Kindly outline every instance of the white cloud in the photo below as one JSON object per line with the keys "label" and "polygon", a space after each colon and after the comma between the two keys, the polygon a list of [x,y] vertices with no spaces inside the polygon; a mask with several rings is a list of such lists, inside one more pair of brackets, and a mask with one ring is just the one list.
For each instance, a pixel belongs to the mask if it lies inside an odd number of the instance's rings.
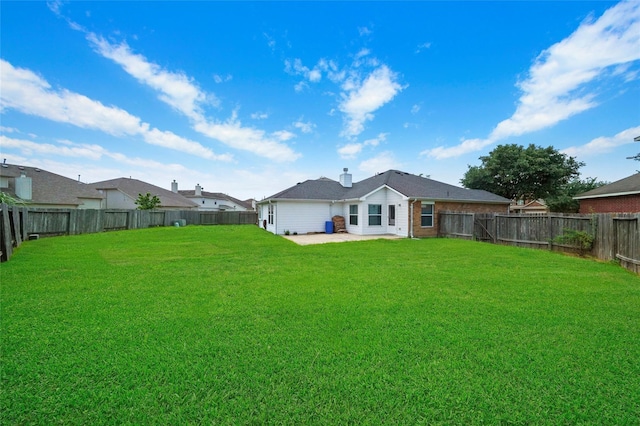
{"label": "white cloud", "polygon": [[126,43],[115,45],[108,42],[103,38],[88,32],[87,38],[99,54],[123,67],[124,70],[140,82],[149,86],[160,93],[160,99],[191,119],[198,121],[202,119],[203,112],[201,105],[208,103],[214,105],[220,103],[214,95],[205,93],[187,76],[183,73],[174,73],[166,71],[156,64],[150,62],[142,55],[134,54]]}
{"label": "white cloud", "polygon": [[37,143],[29,140],[10,138],[3,135],[0,138],[0,145],[5,149],[14,149],[18,150],[25,155],[33,155],[34,153],[42,155],[55,155],[69,157],[79,157],[94,160],[100,159],[104,153],[103,148],[97,145],[75,145],[67,141],[59,141],[63,146],[44,143]]}
{"label": "white cloud", "polygon": [[302,119],[298,120],[298,121],[293,123],[293,126],[298,129],[303,133],[311,133],[316,126],[313,123],[309,122],[303,122]]}
{"label": "white cloud", "polygon": [[[97,52],[122,66],[125,71],[137,79],[160,93],[160,99],[191,119],[193,129],[206,136],[217,140],[235,149],[246,150],[260,156],[278,161],[293,161],[301,157],[288,146],[280,143],[283,139],[274,139],[266,137],[263,130],[242,127],[235,114],[226,122],[211,121],[205,117],[202,107],[205,103],[217,102],[216,98],[201,91],[191,78],[182,73],[174,73],[166,71],[156,64],[151,63],[143,56],[132,52],[126,44],[112,45],[102,38],[89,33],[87,37],[97,48]],[[167,137],[161,137],[154,140],[159,144],[166,142]]]}
{"label": "white cloud", "polygon": [[562,150],[563,153],[573,157],[578,156],[582,157],[587,156],[593,156],[605,153],[610,152],[619,146],[634,143],[634,138],[640,135],[640,126],[636,126],[622,131],[611,137],[607,137],[605,136],[596,138],[584,145],[571,147]]}
{"label": "white cloud", "polygon": [[[460,145],[451,148],[437,147],[428,154],[440,159],[459,155],[478,150],[497,141],[510,137],[523,135],[549,127],[598,105],[596,98],[597,92],[587,85],[597,80],[616,78],[616,74],[620,74],[620,67],[640,59],[640,2],[623,1],[609,9],[597,20],[587,19],[568,37],[545,50],[538,56],[529,70],[525,79],[517,84],[522,93],[515,111],[511,117],[499,123],[487,138],[464,140]],[[627,81],[636,77],[628,73],[623,78]]]}
{"label": "white cloud", "polygon": [[401,165],[397,161],[392,153],[388,151],[386,151],[378,155],[360,163],[358,169],[371,175],[373,175],[376,173],[383,172],[392,169],[399,169]]}
{"label": "white cloud", "polygon": [[378,146],[380,143],[385,141],[387,136],[388,136],[388,133],[381,133],[375,138],[369,139],[364,141],[363,144],[366,146]]}
{"label": "white cloud", "polygon": [[365,122],[374,119],[373,112],[380,108],[391,100],[402,90],[402,86],[397,82],[397,75],[389,69],[386,65],[382,65],[369,74],[365,80],[360,84],[355,83],[352,81],[345,86],[347,89],[346,93],[342,93],[342,101],[339,106],[339,110],[346,114],[346,123],[342,133],[343,136],[352,137],[356,136],[363,131]]}
{"label": "white cloud", "polygon": [[138,118],[117,107],[108,107],[99,102],[82,95],[64,89],[54,90],[47,81],[38,76],[30,70],[14,67],[9,63],[0,59],[0,78],[2,82],[2,90],[0,94],[3,108],[11,108],[26,114],[37,116],[58,122],[71,124],[82,128],[98,130],[117,137],[130,136],[140,136],[148,143],[161,146],[214,160],[231,161],[230,155],[216,155],[209,149],[196,142],[181,137],[171,132],[158,130],[143,122]]}
{"label": "white cloud", "polygon": [[258,120],[260,120],[266,119],[270,116],[266,113],[260,112],[255,112],[257,113],[253,113],[249,116],[253,119]]}
{"label": "white cloud", "polygon": [[290,140],[296,136],[294,133],[284,130],[280,131],[272,132],[272,136],[276,139],[282,141]]}
{"label": "white cloud", "polygon": [[351,159],[356,158],[359,153],[362,152],[363,148],[367,146],[371,146],[376,147],[382,142],[386,140],[388,133],[380,133],[376,138],[368,139],[361,143],[349,143],[338,149],[338,154],[344,159]]}
{"label": "white cloud", "polygon": [[71,157],[94,161],[99,160],[104,157],[108,157],[122,164],[152,170],[168,170],[176,172],[187,170],[185,167],[179,164],[167,164],[144,158],[130,158],[123,154],[109,151],[99,145],[93,144],[79,144],[66,140],[57,141],[62,145],[57,145],[45,143],[38,143],[31,141],[0,136],[0,145],[5,149],[14,149],[20,151],[23,155],[30,156],[36,155]]}
{"label": "white cloud", "polygon": [[227,82],[232,80],[232,76],[229,74],[222,76],[218,74],[213,74],[213,78],[215,82],[219,84],[225,82]]}
{"label": "white cloud", "polygon": [[419,155],[433,157],[440,160],[463,155],[470,152],[478,151],[489,145],[493,144],[494,140],[484,139],[479,139],[463,139],[460,144],[449,148],[440,146],[435,148],[422,151]]}
{"label": "white cloud", "polygon": [[368,28],[369,27],[358,27],[358,31],[360,36],[364,36],[373,34],[373,30]]}
{"label": "white cloud", "polygon": [[426,42],[418,45],[415,51],[416,54],[420,53],[424,50],[428,49],[431,47],[431,43],[430,42]]}
{"label": "white cloud", "polygon": [[342,159],[351,159],[356,157],[362,150],[364,145],[360,143],[351,143],[345,145],[338,149],[338,153]]}
{"label": "white cloud", "polygon": [[416,114],[420,111],[421,107],[420,105],[416,104],[414,104],[411,109],[411,114],[415,115]]}
{"label": "white cloud", "polygon": [[320,59],[318,63],[312,69],[302,64],[302,62],[298,57],[292,62],[289,60],[285,60],[285,71],[290,74],[295,75],[302,75],[304,79],[314,83],[320,82],[322,78],[322,71],[329,71],[331,63],[324,59]]}
{"label": "white cloud", "polygon": [[272,50],[275,49],[276,43],[275,39],[270,35],[266,33],[263,33],[263,35],[267,41],[267,44]]}
{"label": "white cloud", "polygon": [[294,85],[294,90],[299,93],[300,92],[301,92],[308,88],[310,86],[304,81],[302,81]]}
{"label": "white cloud", "polygon": [[299,158],[300,154],[295,152],[286,145],[282,144],[276,139],[266,137],[265,131],[251,128],[243,127],[234,114],[230,119],[223,123],[215,123],[202,121],[194,125],[195,130],[207,136],[220,141],[229,146],[237,149],[249,151],[261,156],[280,162],[293,161]]}
{"label": "white cloud", "polygon": [[2,126],[0,126],[0,130],[1,132],[10,133],[17,133],[19,132],[18,129],[10,127]]}

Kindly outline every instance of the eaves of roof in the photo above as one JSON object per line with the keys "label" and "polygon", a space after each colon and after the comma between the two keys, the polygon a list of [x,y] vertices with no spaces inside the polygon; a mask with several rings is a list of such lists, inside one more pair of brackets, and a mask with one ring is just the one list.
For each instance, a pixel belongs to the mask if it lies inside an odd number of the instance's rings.
{"label": "eaves of roof", "polygon": [[577,195],[573,199],[579,200],[584,199],[612,197],[640,194],[640,173],[635,174],[614,182]]}

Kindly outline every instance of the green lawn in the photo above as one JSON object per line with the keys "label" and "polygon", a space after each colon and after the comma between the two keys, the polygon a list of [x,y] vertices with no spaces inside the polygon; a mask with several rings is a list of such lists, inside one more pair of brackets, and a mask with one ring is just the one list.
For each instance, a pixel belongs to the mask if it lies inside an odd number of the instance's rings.
{"label": "green lawn", "polygon": [[548,252],[449,239],[381,240],[302,247],[252,226],[212,226],[208,227],[160,228],[45,239],[25,243],[9,262],[1,265],[1,351],[0,424],[487,424],[638,424],[640,417],[640,278],[615,265]]}

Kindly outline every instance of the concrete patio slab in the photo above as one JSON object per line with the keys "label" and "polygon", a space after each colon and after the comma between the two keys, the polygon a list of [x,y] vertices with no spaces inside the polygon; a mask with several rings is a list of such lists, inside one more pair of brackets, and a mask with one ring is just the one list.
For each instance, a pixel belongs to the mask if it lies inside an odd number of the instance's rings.
{"label": "concrete patio slab", "polygon": [[322,244],[329,243],[334,243],[365,240],[382,239],[397,239],[404,238],[399,236],[390,234],[382,235],[359,235],[344,233],[335,233],[331,234],[321,233],[316,234],[292,235],[283,235],[283,237],[300,245]]}

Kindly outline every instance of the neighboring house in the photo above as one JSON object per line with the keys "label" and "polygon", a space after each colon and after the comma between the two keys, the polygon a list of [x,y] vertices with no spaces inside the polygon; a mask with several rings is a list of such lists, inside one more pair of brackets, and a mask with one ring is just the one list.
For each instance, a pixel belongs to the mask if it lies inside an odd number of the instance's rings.
{"label": "neighboring house", "polygon": [[195,190],[178,190],[178,183],[174,180],[171,185],[171,191],[181,195],[195,203],[198,207],[198,210],[207,211],[251,211],[255,210],[255,206],[250,201],[248,202],[243,201],[222,193],[215,193],[203,191],[202,187],[198,183],[195,187]]}
{"label": "neighboring house", "polygon": [[545,214],[549,212],[549,208],[544,201],[545,200],[539,199],[538,200],[528,201],[520,200],[516,203],[510,205],[509,209],[511,213],[520,214]]}
{"label": "neighboring house", "polygon": [[3,163],[0,167],[0,190],[22,201],[30,207],[43,208],[100,209],[104,196],[88,184],[37,168]]}
{"label": "neighboring house", "polygon": [[144,195],[148,193],[159,197],[160,201],[160,208],[166,210],[187,210],[198,209],[196,203],[176,193],[136,179],[126,178],[119,178],[100,182],[93,183],[90,185],[104,195],[105,201],[102,208],[111,209],[137,209],[135,202],[140,194]]}
{"label": "neighboring house", "polygon": [[438,236],[438,211],[491,212],[508,213],[510,200],[485,191],[466,189],[396,170],[390,170],[353,184],[351,175],[345,168],[339,182],[324,177],[299,183],[257,203],[260,224],[273,233],[282,235],[285,231],[300,233],[325,232],[325,223],[337,215],[344,217],[347,232],[360,235],[393,234],[406,237],[421,237]]}
{"label": "neighboring house", "polygon": [[594,189],[578,195],[573,198],[580,202],[579,212],[584,214],[595,213],[624,213],[622,212],[635,213],[640,212],[640,172],[636,174],[609,184]]}

